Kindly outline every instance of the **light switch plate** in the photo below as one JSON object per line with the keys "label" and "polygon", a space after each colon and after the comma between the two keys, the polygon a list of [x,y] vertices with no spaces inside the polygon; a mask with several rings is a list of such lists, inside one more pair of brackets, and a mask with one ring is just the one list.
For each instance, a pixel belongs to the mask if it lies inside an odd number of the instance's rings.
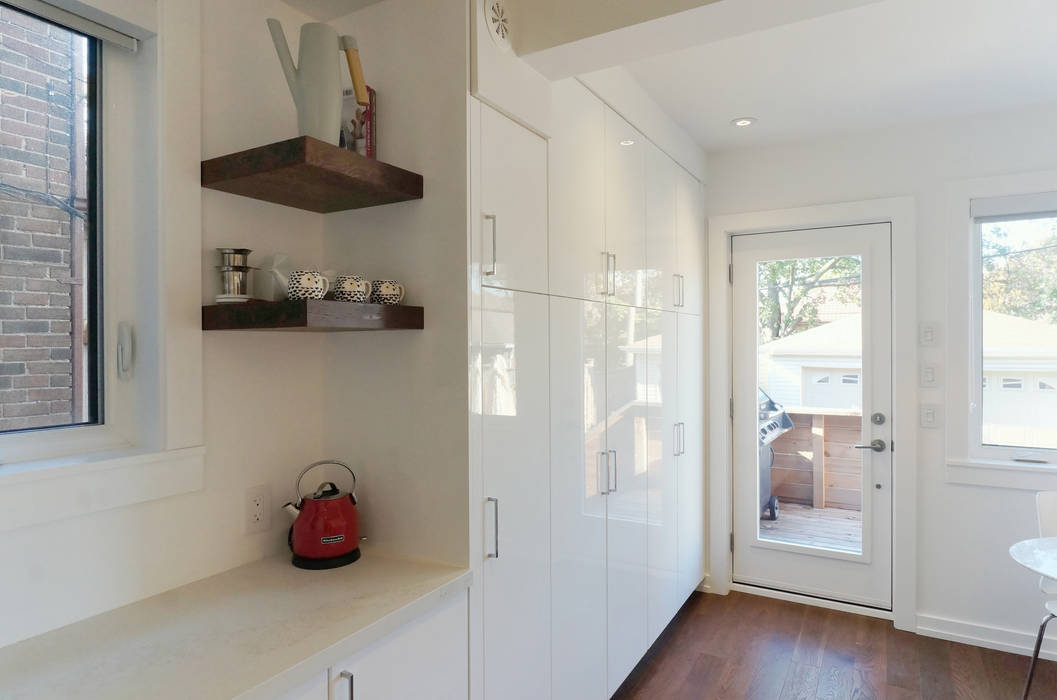
{"label": "light switch plate", "polygon": [[919,384],[921,388],[936,388],[940,386],[940,370],[937,364],[925,363],[919,367]]}
{"label": "light switch plate", "polygon": [[936,347],[940,345],[941,326],[938,322],[930,321],[919,323],[919,345],[922,347]]}
{"label": "light switch plate", "polygon": [[943,419],[942,412],[942,406],[938,404],[920,404],[920,427],[929,429],[939,428],[942,424]]}

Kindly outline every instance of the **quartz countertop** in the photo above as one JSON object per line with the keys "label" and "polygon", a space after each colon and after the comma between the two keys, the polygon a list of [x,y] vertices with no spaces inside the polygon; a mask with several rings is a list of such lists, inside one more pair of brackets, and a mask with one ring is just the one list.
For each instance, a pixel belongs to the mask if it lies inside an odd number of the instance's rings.
{"label": "quartz countertop", "polygon": [[293,568],[287,555],[257,561],[0,649],[0,696],[7,698],[153,698],[267,698],[295,686],[427,612],[451,596],[464,595],[471,582],[470,570],[395,556],[364,546],[360,561],[334,570],[310,571]]}

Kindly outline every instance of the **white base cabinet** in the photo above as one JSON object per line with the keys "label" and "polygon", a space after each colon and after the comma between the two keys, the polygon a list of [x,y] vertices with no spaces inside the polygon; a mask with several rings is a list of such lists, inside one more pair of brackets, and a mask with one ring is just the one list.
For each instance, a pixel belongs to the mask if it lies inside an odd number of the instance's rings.
{"label": "white base cabinet", "polygon": [[[331,667],[329,674],[329,700],[465,700],[468,695],[468,632],[467,621],[468,607],[465,595],[461,595],[406,628],[380,641],[350,658]],[[317,695],[301,695],[297,700],[321,697]]]}

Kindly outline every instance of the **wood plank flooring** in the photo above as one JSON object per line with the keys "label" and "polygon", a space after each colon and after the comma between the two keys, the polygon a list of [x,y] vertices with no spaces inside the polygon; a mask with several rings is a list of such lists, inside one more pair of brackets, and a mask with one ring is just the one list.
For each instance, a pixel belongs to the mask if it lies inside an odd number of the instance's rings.
{"label": "wood plank flooring", "polygon": [[[897,630],[888,621],[740,593],[718,596],[695,593],[617,693],[613,700],[912,700],[1012,700],[1020,697],[1028,663],[1027,657],[944,641]],[[1057,698],[1057,662],[1039,661],[1031,694],[1032,699]]]}
{"label": "wood plank flooring", "polygon": [[780,503],[778,520],[774,521],[760,519],[760,534],[762,538],[776,541],[858,553],[861,549],[862,528],[861,515],[859,511],[835,508],[815,508],[805,505],[790,503]]}

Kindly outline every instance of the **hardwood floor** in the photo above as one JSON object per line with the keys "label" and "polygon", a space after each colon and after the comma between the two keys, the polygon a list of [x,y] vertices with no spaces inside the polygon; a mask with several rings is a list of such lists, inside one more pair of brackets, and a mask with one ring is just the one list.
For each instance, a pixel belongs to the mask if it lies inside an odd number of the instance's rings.
{"label": "hardwood floor", "polygon": [[782,542],[805,545],[856,553],[861,552],[862,526],[860,511],[834,508],[815,508],[805,505],[790,503],[782,503],[779,507],[779,516],[777,520],[760,519],[760,534],[761,538]]}
{"label": "hardwood floor", "polygon": [[[1002,700],[1019,698],[1028,665],[1027,657],[944,641],[897,630],[888,621],[740,593],[718,596],[695,593],[615,696],[614,700],[648,699],[653,700],[841,700],[845,699]],[[1032,687],[1032,699],[1057,698],[1057,663],[1040,660]]]}

